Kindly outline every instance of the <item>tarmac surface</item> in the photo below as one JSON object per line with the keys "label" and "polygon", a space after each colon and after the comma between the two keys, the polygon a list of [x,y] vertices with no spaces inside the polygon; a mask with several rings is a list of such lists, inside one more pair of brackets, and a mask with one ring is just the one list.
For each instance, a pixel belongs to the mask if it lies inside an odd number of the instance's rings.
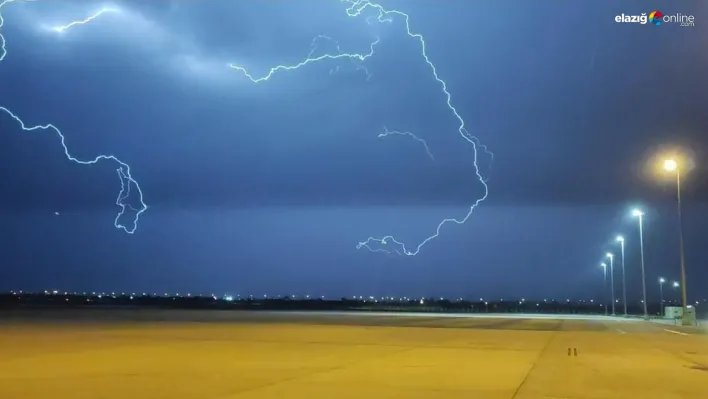
{"label": "tarmac surface", "polygon": [[708,336],[692,329],[620,318],[542,315],[473,315],[316,312],[160,311],[150,310],[49,310],[41,312],[0,311],[0,398],[15,399],[55,398],[62,399],[135,399],[364,398],[591,399],[637,398],[646,399],[708,398]]}

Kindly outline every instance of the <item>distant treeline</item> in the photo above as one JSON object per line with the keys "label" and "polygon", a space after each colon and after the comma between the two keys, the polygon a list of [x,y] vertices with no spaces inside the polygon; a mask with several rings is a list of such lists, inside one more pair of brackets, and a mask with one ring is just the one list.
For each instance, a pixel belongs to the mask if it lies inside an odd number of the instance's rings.
{"label": "distant treeline", "polygon": [[[80,307],[109,308],[113,307],[185,309],[212,309],[302,311],[368,311],[391,312],[502,313],[547,313],[570,314],[606,314],[604,305],[589,301],[559,301],[551,300],[533,301],[529,300],[515,301],[481,301],[438,299],[408,300],[393,299],[385,300],[342,298],[338,300],[320,299],[265,298],[261,299],[206,296],[165,296],[143,295],[87,295],[53,292],[55,293],[8,293],[0,294],[0,308],[63,307]],[[643,312],[641,304],[628,306],[628,314],[638,315]],[[658,315],[660,307],[657,303],[650,305],[649,312],[653,315]],[[624,307],[618,303],[615,308],[617,315],[624,314]]]}

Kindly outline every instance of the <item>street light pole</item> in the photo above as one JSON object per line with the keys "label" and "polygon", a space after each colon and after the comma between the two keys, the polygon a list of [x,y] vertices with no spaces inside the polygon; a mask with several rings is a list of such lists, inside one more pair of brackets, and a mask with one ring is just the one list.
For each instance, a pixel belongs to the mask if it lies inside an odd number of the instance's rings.
{"label": "street light pole", "polygon": [[614,294],[615,290],[614,285],[614,280],[613,275],[614,277],[613,264],[614,254],[610,253],[605,254],[610,260],[610,269],[611,291],[612,311],[612,315],[614,316],[616,315],[615,310],[615,301]]}
{"label": "street light pole", "polygon": [[681,271],[681,282],[682,315],[682,325],[692,325],[691,320],[687,318],[687,296],[686,292],[687,288],[686,280],[685,259],[683,233],[681,197],[681,188],[680,169],[677,162],[674,159],[664,160],[664,169],[668,171],[675,171],[676,175],[677,203],[677,211],[679,226],[680,265]]}
{"label": "street light pole", "polygon": [[664,303],[663,296],[663,284],[665,283],[665,279],[662,277],[659,278],[660,294],[660,316],[664,317],[663,316],[664,313],[663,308],[664,310],[663,303]]}
{"label": "street light pole", "polygon": [[621,248],[621,255],[622,277],[622,289],[623,297],[624,313],[625,317],[628,316],[626,296],[626,289],[625,266],[625,241],[622,236],[618,236],[616,240],[620,242]]}
{"label": "street light pole", "polygon": [[[604,283],[603,285],[604,291],[605,291],[603,296],[606,298],[607,292],[607,268],[605,263],[601,263],[601,267],[603,268],[604,279]],[[604,299],[603,302],[605,302],[605,314],[607,317],[608,313],[608,308],[606,303]]]}
{"label": "street light pole", "polygon": [[688,306],[688,301],[686,298],[686,256],[683,251],[683,218],[681,215],[681,173],[678,166],[675,161],[668,161],[664,162],[664,166],[667,170],[676,169],[676,208],[678,213],[679,223],[679,250],[681,261],[681,305],[683,308],[683,315],[682,320],[684,325],[691,325],[691,321],[686,318],[687,314],[686,309]]}
{"label": "street light pole", "polygon": [[643,297],[643,301],[644,319],[649,320],[647,307],[646,286],[645,264],[644,257],[643,234],[643,217],[644,213],[636,208],[632,213],[634,216],[638,217],[639,221],[639,233],[640,243],[641,265],[642,279]]}

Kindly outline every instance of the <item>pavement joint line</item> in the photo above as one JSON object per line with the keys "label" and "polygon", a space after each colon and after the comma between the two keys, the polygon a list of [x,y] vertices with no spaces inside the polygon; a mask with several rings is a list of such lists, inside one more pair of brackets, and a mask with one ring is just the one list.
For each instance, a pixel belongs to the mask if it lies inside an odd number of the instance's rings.
{"label": "pavement joint line", "polygon": [[686,336],[691,335],[689,334],[673,330],[667,329],[663,329],[664,331],[672,333],[681,335]]}
{"label": "pavement joint line", "polygon": [[358,364],[370,362],[373,360],[398,355],[402,353],[419,349],[415,347],[409,347],[404,349],[381,355],[365,359],[361,359],[318,370],[314,370],[311,372],[265,383],[258,386],[248,388],[232,392],[225,395],[219,395],[213,399],[225,399],[234,398],[243,394],[246,393],[263,390],[278,385],[285,383],[289,383],[297,380],[310,377],[316,375],[345,369],[351,366]]}
{"label": "pavement joint line", "polygon": [[[674,357],[682,361],[690,364],[694,367],[704,368],[708,368],[708,365],[698,362],[683,354],[679,353],[669,350],[663,346],[658,346],[657,349]],[[688,334],[672,330],[666,329],[662,329],[668,332],[674,333],[687,336],[692,334]],[[643,340],[648,341],[648,337],[640,335],[636,335],[638,338]]]}
{"label": "pavement joint line", "polygon": [[545,354],[553,340],[561,333],[560,329],[552,333],[548,340],[540,351],[539,354],[529,369],[521,382],[510,399],[515,399],[518,395],[523,387],[528,378],[535,368],[540,360]]}

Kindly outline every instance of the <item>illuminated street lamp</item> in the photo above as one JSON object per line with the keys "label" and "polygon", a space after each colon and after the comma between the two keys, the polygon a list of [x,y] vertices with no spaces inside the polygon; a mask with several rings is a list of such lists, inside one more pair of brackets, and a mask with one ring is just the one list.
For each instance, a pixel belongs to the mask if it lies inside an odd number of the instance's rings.
{"label": "illuminated street lamp", "polygon": [[640,243],[641,265],[642,279],[643,297],[644,319],[649,320],[647,307],[646,288],[645,263],[644,258],[643,235],[643,219],[644,213],[638,209],[634,209],[632,212],[632,216],[637,217],[639,221],[639,235]]}
{"label": "illuminated street lamp", "polygon": [[610,260],[610,269],[611,291],[612,311],[612,315],[615,316],[615,305],[614,290],[615,292],[614,284],[614,280],[613,275],[614,277],[613,264],[614,254],[608,252],[606,255]]}
{"label": "illuminated street lamp", "polygon": [[680,287],[680,286],[679,282],[675,281],[674,281],[672,285],[674,289],[676,289]]}
{"label": "illuminated street lamp", "polygon": [[[607,266],[605,263],[601,263],[601,265],[600,265],[603,269],[604,279],[604,283],[603,287],[604,287],[605,294],[606,296],[607,286]],[[605,315],[609,314],[608,313],[608,308],[605,303]]]}
{"label": "illuminated street lamp", "polygon": [[676,160],[672,159],[668,159],[664,161],[663,166],[666,171],[675,172],[676,177],[677,199],[677,210],[679,225],[680,266],[681,270],[681,286],[682,312],[682,325],[692,325],[691,321],[688,317],[687,308],[686,280],[685,261],[682,220],[681,203],[681,194],[680,169]]}
{"label": "illuminated street lamp", "polygon": [[660,315],[663,315],[663,306],[664,302],[663,297],[663,284],[667,281],[662,277],[659,278],[660,296],[660,302],[661,310]]}
{"label": "illuminated street lamp", "polygon": [[622,277],[622,290],[623,298],[624,312],[625,318],[628,314],[627,310],[626,291],[625,266],[625,239],[621,236],[617,236],[616,241],[620,243],[621,249],[621,255]]}

